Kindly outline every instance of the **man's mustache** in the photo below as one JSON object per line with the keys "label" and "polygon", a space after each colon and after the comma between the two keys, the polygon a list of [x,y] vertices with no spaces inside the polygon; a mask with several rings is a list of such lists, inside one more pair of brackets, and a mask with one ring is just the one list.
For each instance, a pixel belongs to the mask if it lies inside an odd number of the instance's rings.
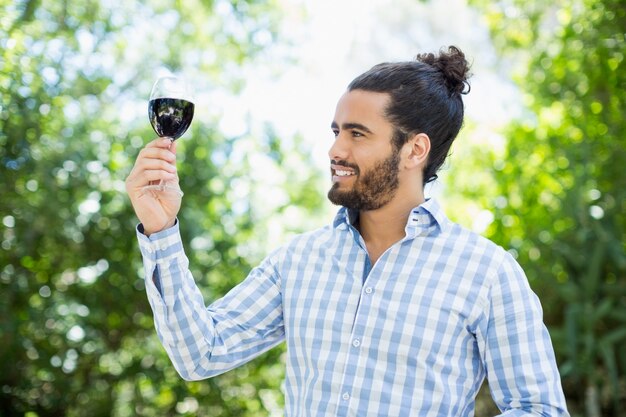
{"label": "man's mustache", "polygon": [[353,169],[357,175],[359,172],[359,168],[356,164],[352,164],[347,162],[343,160],[331,160],[331,165],[343,166],[349,168]]}

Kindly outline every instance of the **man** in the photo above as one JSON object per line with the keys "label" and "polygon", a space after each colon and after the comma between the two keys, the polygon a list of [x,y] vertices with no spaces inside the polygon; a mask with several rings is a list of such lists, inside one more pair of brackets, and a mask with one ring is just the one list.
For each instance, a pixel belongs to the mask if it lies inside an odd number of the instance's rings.
{"label": "man", "polygon": [[467,86],[468,64],[461,50],[452,47],[437,54],[418,55],[416,61],[378,65],[354,80],[339,101],[331,127],[336,138],[329,152],[332,186],[327,197],[341,207],[332,225],[300,236],[268,256],[246,279],[221,299],[206,307],[188,268],[176,222],[181,197],[159,200],[140,192],[150,181],[175,180],[175,144],[160,138],[142,150],[127,181],[127,190],[141,223],[138,233],[147,278],[147,290],[160,339],[181,376],[189,381],[210,377],[238,366],[285,340],[287,347],[285,394],[285,416],[473,416],[476,395],[486,375],[494,400],[505,415],[568,415],[548,332],[542,322],[542,310],[520,267],[504,249],[448,220],[435,201],[424,197],[424,185],[435,178],[463,122],[462,96]]}

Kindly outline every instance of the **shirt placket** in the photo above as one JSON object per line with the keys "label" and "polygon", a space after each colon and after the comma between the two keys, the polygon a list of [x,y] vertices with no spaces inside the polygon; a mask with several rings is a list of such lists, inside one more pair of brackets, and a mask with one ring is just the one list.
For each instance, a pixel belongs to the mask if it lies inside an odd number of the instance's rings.
{"label": "shirt placket", "polygon": [[357,374],[357,369],[362,358],[361,351],[367,347],[368,339],[367,341],[365,331],[371,304],[371,298],[374,292],[373,288],[366,285],[361,290],[359,306],[356,311],[354,321],[354,325],[348,342],[349,344],[346,364],[344,369],[342,385],[341,385],[338,411],[336,416],[348,416],[354,414],[350,410],[351,401],[358,383],[355,379]]}
{"label": "shirt placket", "polygon": [[374,292],[373,287],[370,286],[373,279],[369,276],[372,272],[368,254],[363,240],[356,230],[352,229],[354,239],[365,254],[365,270],[359,286],[360,292],[359,302],[353,320],[352,332],[348,340],[349,344],[346,363],[343,374],[343,380],[339,393],[340,397],[338,403],[337,416],[345,416],[354,415],[355,409],[351,411],[350,404],[357,405],[352,400],[357,381],[355,381],[359,364],[362,357],[361,352],[366,346],[365,331],[369,313],[371,308],[371,298]]}

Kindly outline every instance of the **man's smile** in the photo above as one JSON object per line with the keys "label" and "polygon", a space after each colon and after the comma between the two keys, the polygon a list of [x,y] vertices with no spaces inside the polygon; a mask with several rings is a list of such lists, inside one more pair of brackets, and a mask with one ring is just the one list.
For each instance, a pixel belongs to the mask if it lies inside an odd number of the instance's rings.
{"label": "man's smile", "polygon": [[333,182],[341,181],[345,179],[356,175],[356,173],[353,169],[340,165],[331,164],[331,173]]}

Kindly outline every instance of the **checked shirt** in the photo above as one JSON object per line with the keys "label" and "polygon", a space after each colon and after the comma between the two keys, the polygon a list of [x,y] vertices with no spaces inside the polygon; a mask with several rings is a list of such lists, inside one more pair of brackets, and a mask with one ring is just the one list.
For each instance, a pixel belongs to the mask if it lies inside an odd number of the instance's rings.
{"label": "checked shirt", "polygon": [[218,375],[250,360],[278,344],[286,342],[285,416],[386,416],[474,416],[475,396],[487,376],[492,396],[504,416],[540,415],[568,416],[550,337],[542,321],[542,308],[519,265],[509,253],[488,240],[448,220],[432,198],[410,212],[403,239],[392,246],[371,266],[365,244],[355,227],[352,212],[342,207],[331,225],[299,236],[266,257],[243,281],[222,298],[207,306],[191,275],[177,226],[146,237],[139,226],[137,234],[144,262],[146,285],[158,335],[179,374],[189,381]]}

